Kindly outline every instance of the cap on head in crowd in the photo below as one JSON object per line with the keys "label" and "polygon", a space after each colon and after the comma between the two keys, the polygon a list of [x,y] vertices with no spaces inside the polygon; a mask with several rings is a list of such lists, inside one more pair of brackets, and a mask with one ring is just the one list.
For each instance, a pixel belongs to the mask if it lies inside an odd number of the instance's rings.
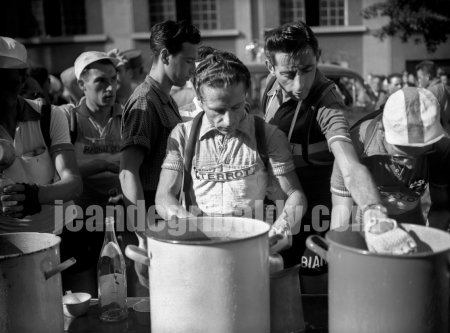
{"label": "cap on head in crowd", "polygon": [[25,46],[19,42],[11,38],[7,37],[0,36],[0,68],[7,69],[24,69],[28,68],[27,59],[27,52]]}
{"label": "cap on head in crowd", "polygon": [[385,132],[385,138],[388,143],[394,145],[416,147],[423,147],[434,143],[443,138],[446,134],[440,122],[440,108],[439,103],[433,94],[429,91],[423,88],[409,87],[405,87],[391,95],[386,102],[383,113],[383,124]]}
{"label": "cap on head in crowd", "polygon": [[131,49],[123,51],[121,55],[126,59],[127,59],[131,68],[134,69],[139,68],[143,66],[142,51],[137,49]]}
{"label": "cap on head in crowd", "polygon": [[103,60],[109,60],[116,68],[120,62],[117,58],[109,56],[107,53],[98,51],[87,51],[89,52],[84,52],[77,57],[74,64],[74,69],[75,77],[79,80],[81,74],[86,67],[91,64],[98,61]]}

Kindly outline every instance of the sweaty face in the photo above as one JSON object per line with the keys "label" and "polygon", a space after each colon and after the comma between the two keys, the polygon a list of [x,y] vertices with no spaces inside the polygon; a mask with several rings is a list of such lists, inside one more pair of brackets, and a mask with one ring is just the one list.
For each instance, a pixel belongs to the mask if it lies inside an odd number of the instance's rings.
{"label": "sweaty face", "polygon": [[181,87],[181,86],[185,85],[186,81],[189,80],[192,74],[195,69],[195,60],[198,54],[198,45],[185,42],[183,43],[181,52],[174,55],[169,55],[168,66],[167,64],[166,71],[173,85]]}
{"label": "sweaty face", "polygon": [[240,122],[245,117],[245,103],[246,91],[244,83],[241,82],[227,87],[219,87],[203,86],[200,88],[201,92],[201,105],[209,121],[217,130],[223,134],[233,134]]}
{"label": "sweaty face", "polygon": [[87,74],[80,82],[80,87],[83,91],[89,104],[99,107],[105,107],[112,106],[115,102],[117,86],[117,72],[115,68],[112,64],[95,63],[91,64]]}
{"label": "sweaty face", "polygon": [[276,76],[278,82],[287,97],[297,100],[304,100],[308,95],[314,80],[317,66],[317,58],[311,48],[307,47],[302,54],[302,55],[294,59],[286,53],[276,53],[274,64],[268,66],[271,73]]}

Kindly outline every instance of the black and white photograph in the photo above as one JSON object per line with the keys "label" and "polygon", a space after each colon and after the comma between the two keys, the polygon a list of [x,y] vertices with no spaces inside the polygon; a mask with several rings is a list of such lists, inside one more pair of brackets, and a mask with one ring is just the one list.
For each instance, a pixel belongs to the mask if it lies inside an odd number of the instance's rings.
{"label": "black and white photograph", "polygon": [[0,12],[0,333],[450,333],[450,81],[450,1],[444,0],[6,0]]}

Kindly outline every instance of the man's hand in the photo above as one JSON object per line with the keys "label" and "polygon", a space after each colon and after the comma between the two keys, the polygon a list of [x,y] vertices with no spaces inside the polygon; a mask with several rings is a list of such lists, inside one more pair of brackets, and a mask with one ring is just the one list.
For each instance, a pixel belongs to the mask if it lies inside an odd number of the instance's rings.
{"label": "man's hand", "polygon": [[396,221],[390,218],[386,215],[387,209],[380,205],[373,205],[375,206],[363,209],[363,225],[365,238],[369,251],[378,253],[391,254],[405,254],[412,253],[416,250],[417,245],[413,238],[404,230],[398,226]]}
{"label": "man's hand", "polygon": [[[148,289],[149,287],[149,283],[148,266],[142,264],[136,261],[135,261],[134,265],[137,276],[140,283],[142,285]],[[138,239],[139,244],[138,245],[139,247],[147,252],[147,241],[139,235],[136,232],[136,235]]]}
{"label": "man's hand", "polygon": [[291,227],[289,223],[286,218],[286,214],[282,213],[277,219],[274,223],[269,231],[270,253],[276,253],[284,249],[286,249],[292,246],[292,236]]}
{"label": "man's hand", "polygon": [[9,185],[3,188],[3,192],[0,197],[2,208],[2,213],[8,216],[16,218],[22,218],[28,215],[32,215],[37,213],[41,211],[41,206],[38,195],[39,189],[37,185],[32,185],[23,183],[17,184]]}

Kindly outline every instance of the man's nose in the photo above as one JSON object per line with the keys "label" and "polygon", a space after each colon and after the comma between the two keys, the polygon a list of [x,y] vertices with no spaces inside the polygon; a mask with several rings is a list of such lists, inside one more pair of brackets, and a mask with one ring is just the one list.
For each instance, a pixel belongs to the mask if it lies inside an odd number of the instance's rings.
{"label": "man's nose", "polygon": [[300,92],[303,86],[303,79],[301,75],[300,74],[296,74],[296,76],[294,78],[293,87],[293,91],[295,92]]}
{"label": "man's nose", "polygon": [[222,122],[224,126],[230,126],[232,122],[232,117],[230,113],[230,111],[226,111],[223,116],[222,118]]}

